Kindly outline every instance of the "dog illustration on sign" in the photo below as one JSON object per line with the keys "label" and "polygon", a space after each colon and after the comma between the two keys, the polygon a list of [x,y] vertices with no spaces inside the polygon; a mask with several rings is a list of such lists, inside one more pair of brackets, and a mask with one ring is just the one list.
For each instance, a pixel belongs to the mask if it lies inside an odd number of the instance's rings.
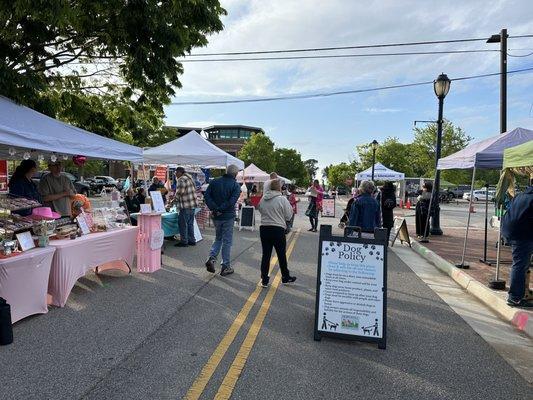
{"label": "dog illustration on sign", "polygon": [[378,319],[375,319],[375,324],[371,325],[372,326],[362,327],[362,328],[364,335],[368,335],[379,336],[379,330]]}

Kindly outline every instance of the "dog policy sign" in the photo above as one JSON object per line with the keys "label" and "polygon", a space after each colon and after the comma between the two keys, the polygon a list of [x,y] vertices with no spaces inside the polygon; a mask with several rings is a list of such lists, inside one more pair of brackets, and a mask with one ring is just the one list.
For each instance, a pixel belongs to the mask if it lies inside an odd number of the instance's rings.
{"label": "dog policy sign", "polygon": [[374,239],[348,236],[331,236],[331,225],[322,225],[320,230],[317,283],[314,338],[319,341],[323,335],[378,343],[378,347],[382,349],[386,348],[386,300],[387,230],[376,230]]}

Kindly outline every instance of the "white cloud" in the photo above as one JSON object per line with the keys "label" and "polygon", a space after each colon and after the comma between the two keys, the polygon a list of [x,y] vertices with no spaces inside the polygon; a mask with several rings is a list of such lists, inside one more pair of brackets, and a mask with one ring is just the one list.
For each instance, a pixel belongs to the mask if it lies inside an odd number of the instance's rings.
{"label": "white cloud", "polygon": [[[225,30],[210,38],[210,45],[196,52],[211,52],[279,49],[366,44],[478,37],[485,37],[498,32],[503,25],[509,27],[510,34],[531,33],[530,17],[533,11],[533,3],[527,0],[519,1],[502,0],[491,2],[489,7],[484,0],[461,2],[451,0],[421,2],[416,0],[394,1],[347,2],[340,0],[268,0],[233,0],[221,2],[230,14],[225,19]],[[186,63],[182,89],[177,96],[201,98],[262,96],[344,88],[359,88],[401,82],[410,82],[431,79],[443,70],[451,77],[499,71],[498,52],[463,55],[436,55],[315,60],[214,63]],[[475,42],[464,44],[387,48],[382,51],[465,49],[497,49],[498,45]],[[468,83],[462,82],[454,91],[469,90]],[[513,47],[520,47],[519,41],[513,42]]]}
{"label": "white cloud", "polygon": [[398,108],[386,108],[368,107],[370,108],[366,108],[362,111],[373,113],[397,113],[403,111],[402,109]]}

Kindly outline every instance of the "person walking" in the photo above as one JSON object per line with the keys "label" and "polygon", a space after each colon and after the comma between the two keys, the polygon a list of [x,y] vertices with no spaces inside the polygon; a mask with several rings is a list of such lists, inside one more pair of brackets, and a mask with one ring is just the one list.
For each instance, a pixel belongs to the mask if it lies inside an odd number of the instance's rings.
{"label": "person walking", "polygon": [[533,301],[525,299],[525,293],[527,289],[525,285],[527,272],[530,266],[531,258],[533,254],[533,236],[532,232],[533,224],[533,185],[529,185],[524,192],[519,194],[511,201],[508,209],[502,220],[502,236],[508,240],[512,248],[512,264],[510,276],[510,284],[507,301],[508,306],[529,308],[533,307]]}
{"label": "person walking", "polygon": [[215,263],[220,252],[222,252],[222,259],[220,275],[224,276],[233,273],[234,271],[230,263],[230,258],[233,234],[233,227],[236,216],[235,205],[240,196],[241,190],[239,185],[236,180],[239,169],[236,165],[229,165],[226,170],[226,174],[210,183],[205,193],[204,198],[206,204],[212,213],[216,234],[215,240],[211,248],[208,259],[205,264],[208,272],[215,273]]}
{"label": "person walking", "polygon": [[291,218],[287,227],[287,233],[289,233],[293,226],[294,220],[297,213],[297,204],[300,200],[296,195],[296,187],[292,184],[290,184],[288,190],[289,190],[288,199],[293,211],[293,214]]}
{"label": "person walking", "polygon": [[263,252],[261,262],[261,285],[268,288],[269,280],[269,274],[270,260],[272,253],[272,249],[275,248],[282,276],[282,283],[285,284],[293,283],[297,278],[290,275],[287,264],[286,249],[286,237],[285,232],[288,222],[293,216],[293,210],[288,200],[281,192],[281,183],[279,179],[270,180],[270,190],[264,195],[259,204],[258,209],[261,215],[260,236]]}
{"label": "person walking", "polygon": [[362,181],[359,187],[359,196],[354,201],[350,213],[349,222],[349,226],[361,228],[362,232],[374,233],[374,229],[380,226],[380,207],[378,202],[372,195],[375,190],[375,184],[371,181]]}
{"label": "person walking", "polygon": [[432,191],[433,186],[431,182],[425,182],[423,186],[422,193],[417,197],[417,201],[415,209],[415,228],[417,237],[420,238],[429,236],[429,232],[428,215],[430,212],[430,203]]}
{"label": "person walking", "polygon": [[186,173],[184,167],[177,167],[175,173],[177,179],[176,184],[176,190],[174,202],[177,206],[179,212],[178,219],[178,224],[180,235],[180,242],[174,245],[179,247],[196,246],[196,241],[194,235],[194,216],[195,210],[198,206],[198,203],[196,195],[196,188],[192,177]]}
{"label": "person walking", "polygon": [[310,223],[312,227],[307,231],[313,232],[317,232],[318,220],[318,207],[317,198],[318,194],[317,191],[312,184],[308,189],[306,193],[308,197],[309,204],[307,209],[305,213],[309,218]]}
{"label": "person walking", "polygon": [[393,210],[396,206],[396,194],[394,184],[390,181],[386,181],[381,189],[381,197],[380,195],[381,204],[382,224],[383,228],[387,228],[389,234],[394,222]]}
{"label": "person walking", "polygon": [[317,193],[317,199],[316,197],[317,207],[317,211],[322,211],[322,206],[324,194],[324,190],[320,185],[318,180],[314,180],[313,185]]}

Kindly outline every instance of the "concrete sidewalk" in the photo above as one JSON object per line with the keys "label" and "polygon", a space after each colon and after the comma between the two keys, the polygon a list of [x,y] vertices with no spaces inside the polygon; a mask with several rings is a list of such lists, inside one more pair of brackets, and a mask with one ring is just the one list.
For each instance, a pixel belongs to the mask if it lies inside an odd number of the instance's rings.
{"label": "concrete sidewalk", "polygon": [[[434,265],[440,270],[448,275],[456,282],[468,292],[496,312],[505,320],[509,322],[518,329],[533,338],[533,311],[510,307],[506,303],[507,292],[503,291],[492,290],[484,284],[478,281],[472,271],[457,268],[449,259],[453,252],[453,237],[449,234],[438,237],[434,237],[430,243],[421,244],[411,237],[412,249]],[[455,246],[456,254],[460,254],[459,249]],[[439,247],[439,243],[444,244]]]}

